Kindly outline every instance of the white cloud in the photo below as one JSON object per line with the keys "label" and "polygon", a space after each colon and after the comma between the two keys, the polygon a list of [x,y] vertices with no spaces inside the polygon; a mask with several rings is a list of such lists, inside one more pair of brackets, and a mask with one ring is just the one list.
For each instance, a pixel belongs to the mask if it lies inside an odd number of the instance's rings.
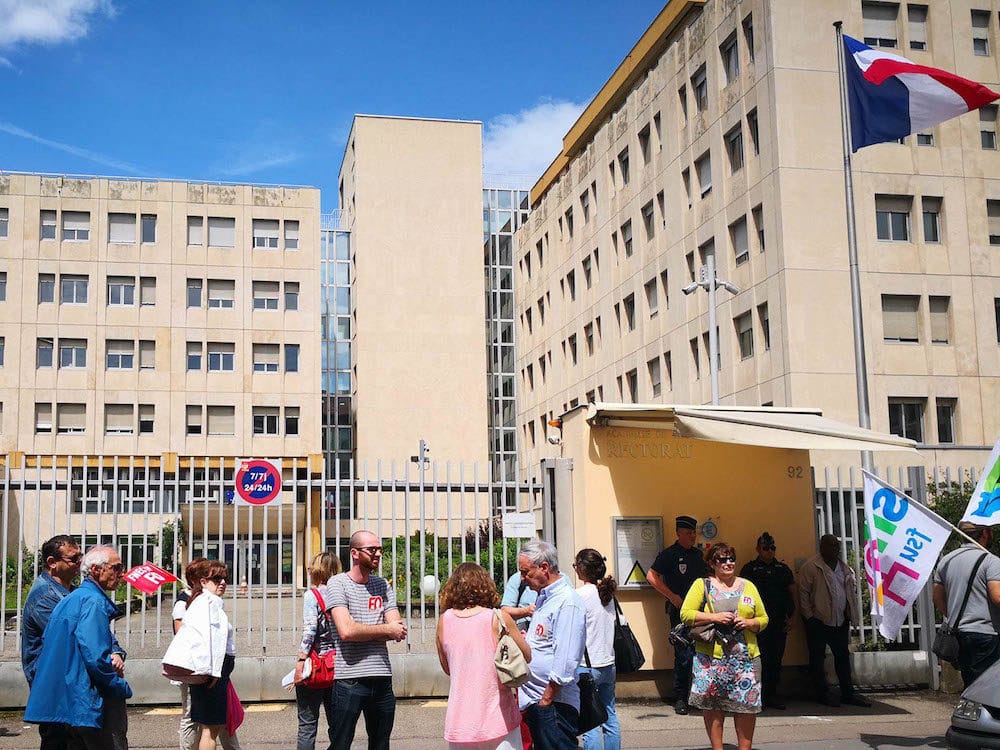
{"label": "white cloud", "polygon": [[94,163],[116,170],[120,173],[134,175],[141,174],[143,170],[129,163],[95,152],[68,144],[50,140],[37,135],[7,122],[0,121],[0,133],[5,133],[12,136],[22,138]]}
{"label": "white cloud", "polygon": [[90,17],[97,15],[114,16],[114,8],[110,0],[0,0],[0,48],[22,43],[54,44],[77,39],[87,34]]}
{"label": "white cloud", "polygon": [[272,168],[283,166],[297,161],[301,158],[300,154],[293,152],[283,153],[266,153],[260,156],[246,154],[238,158],[235,163],[220,167],[221,173],[227,176],[242,176],[249,175]]}
{"label": "white cloud", "polygon": [[483,148],[484,172],[488,174],[517,174],[528,175],[533,179],[540,176],[562,149],[562,139],[583,110],[586,104],[548,100],[517,113],[500,115],[486,123]]}

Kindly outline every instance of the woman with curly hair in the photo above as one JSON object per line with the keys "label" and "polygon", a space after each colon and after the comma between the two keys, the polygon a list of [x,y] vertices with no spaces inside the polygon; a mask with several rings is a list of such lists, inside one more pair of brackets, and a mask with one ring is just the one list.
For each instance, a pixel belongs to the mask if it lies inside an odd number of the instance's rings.
{"label": "woman with curly hair", "polygon": [[444,738],[454,750],[521,750],[520,719],[515,691],[500,684],[494,664],[494,658],[500,627],[504,627],[526,659],[530,661],[530,649],[510,616],[498,609],[500,598],[495,583],[484,568],[474,563],[466,562],[458,566],[442,588],[440,604],[442,613],[438,624],[436,641],[439,658],[443,671],[451,676]]}
{"label": "woman with curly hair", "polygon": [[615,618],[614,593],[617,587],[615,579],[607,573],[605,559],[596,549],[584,548],[577,553],[573,567],[582,585],[576,590],[585,606],[586,650],[589,664],[581,664],[580,671],[588,671],[592,674],[597,690],[597,696],[608,713],[608,721],[583,734],[583,750],[621,750],[620,728],[615,706],[615,694],[616,674],[614,644]]}
{"label": "woman with curly hair", "polygon": [[761,710],[761,666],[756,634],[767,626],[768,618],[759,593],[753,583],[736,575],[736,556],[734,548],[724,542],[717,542],[708,549],[705,558],[712,573],[709,577],[694,581],[681,606],[681,619],[688,625],[714,625],[715,639],[710,643],[696,641],[690,705],[702,709],[705,726],[713,750],[723,750],[723,725],[726,712],[733,715],[738,741],[738,750],[751,750],[756,716]]}

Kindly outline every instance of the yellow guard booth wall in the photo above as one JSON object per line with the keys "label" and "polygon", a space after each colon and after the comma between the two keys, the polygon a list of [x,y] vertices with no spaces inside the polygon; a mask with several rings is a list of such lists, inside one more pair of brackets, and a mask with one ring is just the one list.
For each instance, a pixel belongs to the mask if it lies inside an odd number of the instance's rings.
{"label": "yellow guard booth wall", "polygon": [[[711,517],[718,527],[717,539],[735,546],[739,569],[755,555],[756,538],[765,530],[776,538],[777,556],[794,571],[816,552],[809,451],[738,445],[675,437],[671,429],[589,426],[584,409],[577,409],[562,417],[562,457],[572,459],[573,507],[560,509],[561,519],[572,513],[573,548],[568,557],[589,546],[606,556],[609,573],[615,574],[614,517],[662,517],[665,547],[675,542],[674,518],[684,513],[698,518],[699,524]],[[665,599],[648,585],[640,590],[622,590],[618,596],[625,614],[646,656],[645,670],[673,668],[673,653],[667,638],[669,627],[664,608]],[[798,621],[791,632],[784,659],[785,666],[807,664],[802,621]],[[700,532],[697,544],[707,544]]]}

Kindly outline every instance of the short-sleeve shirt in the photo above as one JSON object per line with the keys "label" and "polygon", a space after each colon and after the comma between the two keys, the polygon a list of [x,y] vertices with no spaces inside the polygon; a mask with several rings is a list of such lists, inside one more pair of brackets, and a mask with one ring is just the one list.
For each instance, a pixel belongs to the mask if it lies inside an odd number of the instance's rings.
{"label": "short-sleeve shirt", "polygon": [[934,573],[934,582],[944,585],[947,599],[948,620],[952,627],[962,632],[996,635],[1000,627],[1000,612],[990,604],[987,581],[1000,581],[1000,558],[988,553],[977,571],[968,601],[960,623],[953,622],[961,606],[972,570],[977,561],[984,553],[979,546],[967,543],[942,558]]}
{"label": "short-sleeve shirt", "polygon": [[677,542],[659,553],[652,564],[651,569],[660,575],[665,585],[673,592],[682,598],[686,595],[692,584],[698,579],[708,575],[702,551],[696,547],[686,549]]}
{"label": "short-sleeve shirt", "polygon": [[791,593],[790,588],[794,581],[793,573],[785,563],[778,560],[768,563],[757,558],[745,564],[740,572],[740,577],[750,580],[756,587],[761,596],[765,609],[772,618],[772,622],[780,622],[782,617],[789,617],[794,611],[794,604]]}
{"label": "short-sleeve shirt", "polygon": [[[346,572],[331,577],[327,583],[325,602],[329,610],[346,606],[351,617],[356,623],[364,625],[380,625],[386,622],[385,615],[388,611],[398,609],[394,591],[384,578],[372,575],[365,584],[356,583]],[[335,672],[337,679],[355,679],[369,677],[392,677],[386,641],[342,641],[334,626]]]}

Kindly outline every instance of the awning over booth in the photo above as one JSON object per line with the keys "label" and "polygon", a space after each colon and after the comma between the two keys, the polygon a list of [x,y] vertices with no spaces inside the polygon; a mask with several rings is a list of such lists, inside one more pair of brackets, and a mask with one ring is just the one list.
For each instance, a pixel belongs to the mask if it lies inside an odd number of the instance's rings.
{"label": "awning over booth", "polygon": [[677,436],[720,442],[783,448],[814,450],[890,451],[916,452],[914,441],[853,426],[823,417],[820,410],[765,407],[675,406],[597,403],[587,405],[587,419],[593,425],[672,430]]}

